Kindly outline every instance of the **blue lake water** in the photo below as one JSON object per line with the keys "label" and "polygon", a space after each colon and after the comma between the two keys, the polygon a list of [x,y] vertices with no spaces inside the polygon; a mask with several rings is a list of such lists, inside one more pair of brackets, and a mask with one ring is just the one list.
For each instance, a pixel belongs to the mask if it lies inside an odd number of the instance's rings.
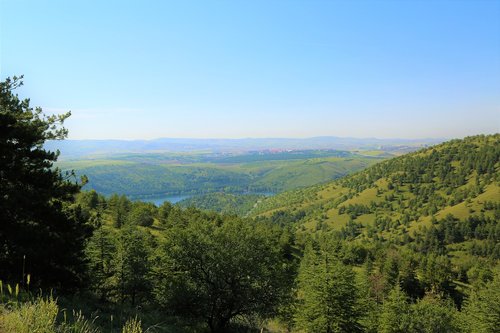
{"label": "blue lake water", "polygon": [[192,195],[171,195],[169,196],[154,197],[148,198],[143,198],[137,199],[137,200],[145,202],[149,202],[154,203],[157,207],[161,206],[164,202],[164,201],[168,201],[173,204],[174,204],[185,199],[192,197]]}
{"label": "blue lake water", "polygon": [[[144,198],[136,199],[141,201],[154,203],[158,207],[162,205],[164,201],[168,201],[173,204],[177,203],[178,202],[191,197],[195,196],[197,195],[170,195],[168,196],[163,196],[147,198]],[[274,194],[275,193],[267,192],[257,192],[255,193],[251,193],[252,194],[258,194],[268,196],[273,196]],[[246,194],[250,194],[250,193],[246,193]]]}

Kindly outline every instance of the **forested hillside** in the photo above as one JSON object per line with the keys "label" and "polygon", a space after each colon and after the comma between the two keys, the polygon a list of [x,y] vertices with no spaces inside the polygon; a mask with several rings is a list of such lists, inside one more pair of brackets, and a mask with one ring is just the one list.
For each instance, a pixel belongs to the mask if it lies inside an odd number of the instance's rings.
{"label": "forested hillside", "polygon": [[[317,293],[345,299],[348,293],[340,294],[344,286],[332,287],[328,279],[336,279],[339,267],[330,267],[333,258],[339,258],[361,275],[368,293],[368,306],[379,310],[364,322],[364,330],[382,332],[408,331],[413,332],[496,332],[500,324],[499,306],[475,309],[480,298],[492,304],[500,304],[498,277],[500,253],[500,135],[478,136],[452,141],[424,150],[380,163],[356,174],[325,185],[285,193],[265,199],[252,212],[263,220],[270,219],[278,223],[292,223],[296,231],[296,242],[306,244],[298,276],[299,311],[295,323],[307,331],[329,331],[332,310]],[[356,331],[355,322],[349,329],[339,331]],[[418,323],[418,316],[422,316],[422,322]]]}
{"label": "forested hillside", "polygon": [[500,152],[500,135],[470,137],[463,140],[455,140],[417,152],[412,153],[377,164],[365,170],[331,183],[285,193],[268,198],[252,211],[253,215],[268,215],[274,211],[282,210],[287,211],[303,210],[306,214],[303,220],[305,227],[311,229],[339,230],[347,224],[355,223],[367,231],[373,232],[372,228],[382,233],[402,233],[429,226],[437,220],[453,215],[457,219],[466,219],[472,216],[481,216],[485,219],[495,219],[494,213],[500,196],[499,187],[498,164]]}
{"label": "forested hillside", "polygon": [[[285,193],[258,201],[252,211],[253,217],[242,217],[181,207],[165,202],[160,207],[116,194],[107,197],[94,191],[80,191],[86,180],[52,167],[58,155],[44,149],[43,142],[49,138],[64,138],[67,132],[61,124],[70,114],[47,117],[11,92],[21,84],[17,78],[0,83],[0,199],[0,332],[86,333],[197,332],[365,332],[494,333],[500,326],[500,194],[500,135],[478,136],[453,141],[376,164],[363,171],[327,184]],[[206,199],[231,209],[247,203],[225,195]]]}
{"label": "forested hillside", "polygon": [[[106,198],[93,191],[79,193],[74,204],[95,229],[86,249],[87,269],[86,296],[77,302],[62,303],[72,307],[82,307],[82,299],[102,315],[93,324],[105,328],[112,313],[121,322],[138,312],[143,325],[159,332],[248,331],[263,329],[275,332],[494,332],[499,325],[500,276],[499,265],[500,205],[498,193],[499,135],[474,137],[454,141],[384,162],[356,174],[328,184],[286,193],[259,201],[254,211],[259,213],[253,220],[177,207],[166,202],[160,207],[116,195]],[[217,206],[235,207],[243,203],[228,195],[212,195],[203,202],[214,201]]]}
{"label": "forested hillside", "polygon": [[[156,313],[159,308],[174,318],[197,318],[196,322],[205,322],[215,332],[218,325],[236,331],[263,326],[270,331],[347,332],[494,332],[498,326],[499,276],[500,205],[498,193],[499,135],[474,137],[454,141],[378,164],[364,171],[328,184],[287,193],[262,200],[254,210],[269,208],[251,220],[200,212],[194,208],[184,209],[165,203],[159,208],[117,196],[106,199],[94,192],[81,193],[76,203],[99,225],[89,244],[89,259],[93,270],[90,289],[108,303],[133,306],[138,303]],[[235,306],[247,306],[261,283],[274,285],[274,308],[260,308],[260,304],[244,315],[223,315]],[[243,319],[256,315],[268,318],[262,323],[246,323]],[[244,285],[238,278],[247,273],[256,284]],[[213,200],[225,201],[230,206],[234,201],[222,196]],[[221,307],[206,307],[207,302],[221,302]],[[185,272],[181,278],[168,265]],[[255,248],[255,241],[271,247]],[[248,265],[257,276],[244,271]],[[149,258],[134,262],[135,250],[139,258]],[[203,329],[188,325],[185,330]],[[266,250],[274,257],[270,262]],[[244,292],[246,301],[238,299]],[[134,251],[133,244],[140,244]]]}
{"label": "forested hillside", "polygon": [[302,151],[267,152],[218,155],[203,153],[160,153],[111,155],[77,160],[60,162],[56,165],[64,170],[75,170],[77,175],[86,175],[89,180],[84,189],[93,189],[105,195],[110,195],[114,193],[124,194],[132,198],[141,199],[181,194],[196,195],[215,192],[240,193],[258,193],[267,192],[278,193],[283,191],[322,183],[361,170],[390,156],[381,151],[373,156],[365,156],[359,153],[331,150],[320,151],[319,150]]}

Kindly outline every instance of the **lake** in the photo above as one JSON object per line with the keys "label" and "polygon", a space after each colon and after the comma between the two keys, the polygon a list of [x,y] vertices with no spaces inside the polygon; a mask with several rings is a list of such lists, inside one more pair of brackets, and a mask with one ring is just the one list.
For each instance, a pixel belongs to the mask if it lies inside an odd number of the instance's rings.
{"label": "lake", "polygon": [[168,201],[173,204],[174,204],[185,199],[192,197],[194,195],[169,195],[171,196],[166,196],[147,198],[145,198],[137,199],[141,201],[154,203],[158,207],[162,205],[164,201]]}
{"label": "lake", "polygon": [[[135,199],[141,201],[154,203],[158,207],[162,205],[164,201],[168,201],[173,204],[174,204],[178,202],[191,197],[196,196],[196,194],[193,195],[187,195],[183,194],[185,195],[177,195],[161,196],[157,197],[145,198]],[[244,193],[247,194],[256,194],[260,195],[271,196],[275,195],[275,193],[269,192],[256,192],[254,193]]]}

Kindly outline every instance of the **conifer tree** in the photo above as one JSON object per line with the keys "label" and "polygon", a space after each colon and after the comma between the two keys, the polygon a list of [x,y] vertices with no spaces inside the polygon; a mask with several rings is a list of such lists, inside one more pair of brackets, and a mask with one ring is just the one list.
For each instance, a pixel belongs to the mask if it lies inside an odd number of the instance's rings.
{"label": "conifer tree", "polygon": [[411,306],[410,327],[408,332],[445,333],[458,333],[459,330],[456,319],[458,313],[457,312],[452,301],[448,299],[441,299],[431,294],[429,294]]}
{"label": "conifer tree", "polygon": [[151,289],[150,274],[151,266],[150,261],[153,244],[153,240],[150,234],[136,226],[132,225],[126,225],[121,228],[119,238],[117,254],[115,262],[120,291],[121,302],[123,303],[128,299],[133,307],[134,306],[144,300]]}
{"label": "conifer tree", "polygon": [[296,317],[297,326],[307,332],[329,333],[338,332],[362,332],[360,321],[362,315],[354,273],[350,267],[343,264],[337,259],[327,254],[318,254],[310,244],[305,251],[303,261],[299,270],[299,302]]}
{"label": "conifer tree", "polygon": [[0,244],[0,275],[2,279],[24,281],[23,271],[34,277],[33,282],[46,287],[76,287],[81,281],[84,265],[84,257],[83,252],[85,239],[90,235],[91,229],[73,203],[75,194],[81,189],[73,173],[64,174],[52,165],[58,159],[58,153],[45,150],[44,145],[46,140],[56,140],[65,138],[68,132],[62,125],[70,113],[48,116],[44,115],[41,108],[31,108],[29,99],[21,100],[13,91],[22,85],[21,78],[15,78],[0,82]]}
{"label": "conifer tree", "polygon": [[101,300],[109,300],[116,297],[117,286],[116,285],[116,274],[117,274],[115,262],[117,255],[117,242],[115,234],[108,226],[99,226],[94,232],[88,243],[86,250],[86,254],[88,261],[88,269],[87,274],[89,278],[89,283],[92,290],[97,293]]}
{"label": "conifer tree", "polygon": [[410,306],[407,299],[407,295],[403,292],[398,284],[396,284],[389,294],[387,299],[384,302],[381,315],[380,314],[379,332],[384,333],[407,333],[410,326]]}
{"label": "conifer tree", "polygon": [[462,311],[464,315],[463,322],[464,331],[475,333],[484,333],[497,332],[500,325],[500,272],[497,272],[493,280],[493,281],[475,287],[466,301]]}

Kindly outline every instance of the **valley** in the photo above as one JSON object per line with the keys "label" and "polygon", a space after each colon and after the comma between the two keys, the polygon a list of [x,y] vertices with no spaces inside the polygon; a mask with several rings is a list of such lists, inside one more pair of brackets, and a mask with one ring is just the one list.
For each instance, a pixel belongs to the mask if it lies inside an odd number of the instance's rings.
{"label": "valley", "polygon": [[[500,134],[474,136],[425,147],[413,147],[409,153],[393,155],[383,150],[277,150],[225,152],[132,152],[65,159],[54,165],[58,155],[39,147],[14,149],[18,138],[3,145],[2,179],[0,208],[5,251],[0,254],[0,332],[31,332],[45,326],[42,332],[85,333],[115,332],[140,333],[145,331],[194,333],[249,332],[394,332],[394,326],[410,333],[491,333],[498,327],[498,301],[500,297]],[[30,139],[40,120],[25,122],[34,114],[27,108],[17,124],[28,139],[22,143],[33,147]],[[29,102],[19,103],[11,93],[5,96],[22,110]],[[16,123],[18,113],[13,113],[6,124]],[[46,291],[57,289],[57,300]]]}
{"label": "valley", "polygon": [[0,0],[0,333],[500,333],[500,0],[423,1],[419,0],[334,1],[68,1]]}
{"label": "valley", "polygon": [[287,190],[309,186],[329,181],[360,170],[383,160],[392,155],[383,151],[356,152],[332,150],[288,150],[286,151],[270,151],[248,152],[218,154],[202,152],[125,154],[114,154],[103,156],[61,161],[55,165],[64,171],[75,170],[77,176],[87,175],[89,182],[83,189],[93,189],[105,195],[115,193],[125,195],[132,199],[153,200],[170,196],[190,196],[218,192],[237,194],[249,194],[278,193]]}
{"label": "valley", "polygon": [[[346,332],[378,332],[392,332],[387,328],[402,324],[410,332],[421,332],[417,327],[425,327],[428,332],[470,332],[476,324],[486,326],[485,332],[493,332],[497,322],[488,315],[499,300],[500,218],[500,134],[454,140],[382,161],[332,181],[282,192],[272,196],[215,192],[185,199],[173,205],[166,201],[158,207],[141,201],[131,201],[124,196],[112,195],[108,199],[94,191],[81,192],[76,203],[90,216],[103,224],[89,242],[95,256],[90,258],[97,271],[102,263],[99,255],[109,256],[110,262],[121,250],[100,250],[98,245],[128,240],[131,225],[135,228],[137,244],[151,261],[157,250],[165,262],[143,262],[142,279],[147,279],[147,272],[164,271],[163,280],[150,282],[158,289],[137,289],[137,295],[146,305],[148,295],[163,295],[183,319],[182,308],[194,304],[187,298],[195,292],[203,295],[193,303],[202,304],[215,293],[222,293],[217,283],[238,293],[243,289],[251,293],[240,274],[254,274],[256,265],[260,275],[251,278],[256,281],[267,276],[274,276],[263,284],[275,288],[271,295],[281,293],[283,310],[266,321],[263,327],[272,332],[286,332],[291,325],[294,332],[323,330],[324,325],[315,321],[319,317],[329,325],[338,320],[328,312],[329,307],[342,307]],[[109,293],[108,302],[118,303],[120,292],[111,275],[93,278],[94,289]],[[262,246],[273,255],[280,252],[281,264],[267,271],[260,264],[268,255],[261,253],[248,261]],[[172,329],[184,332],[203,332],[191,324],[180,324],[175,317],[167,320]],[[171,260],[185,269],[187,282],[176,278],[177,273],[168,271]],[[228,302],[240,302],[237,293],[215,297]],[[231,330],[239,332],[244,322],[235,316]],[[121,296],[133,303],[133,286]],[[176,286],[175,293],[162,289],[165,284]],[[212,276],[207,276],[204,265],[209,265]],[[225,282],[228,275],[238,283]],[[399,315],[400,308],[407,308],[406,314]],[[201,310],[198,315],[203,318],[207,310]],[[281,269],[281,278],[272,275]],[[276,248],[266,248],[271,240]],[[251,234],[253,241],[242,241]],[[325,297],[339,294],[339,299]]]}

